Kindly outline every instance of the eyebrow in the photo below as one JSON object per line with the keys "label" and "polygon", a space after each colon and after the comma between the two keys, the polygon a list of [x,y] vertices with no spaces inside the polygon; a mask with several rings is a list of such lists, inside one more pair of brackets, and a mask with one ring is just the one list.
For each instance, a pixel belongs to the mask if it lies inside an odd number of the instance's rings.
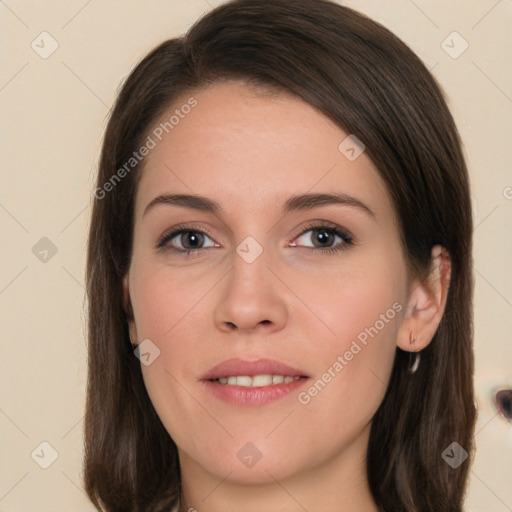
{"label": "eyebrow", "polygon": [[[300,195],[293,196],[287,199],[283,207],[282,213],[286,214],[293,211],[306,210],[328,205],[339,205],[355,207],[367,213],[370,217],[375,218],[375,213],[364,203],[358,199],[349,195],[342,193],[309,193]],[[200,195],[178,194],[165,194],[154,198],[145,208],[143,215],[144,216],[152,209],[158,205],[171,205],[183,207],[211,213],[216,215],[224,212],[220,204],[209,198]]]}

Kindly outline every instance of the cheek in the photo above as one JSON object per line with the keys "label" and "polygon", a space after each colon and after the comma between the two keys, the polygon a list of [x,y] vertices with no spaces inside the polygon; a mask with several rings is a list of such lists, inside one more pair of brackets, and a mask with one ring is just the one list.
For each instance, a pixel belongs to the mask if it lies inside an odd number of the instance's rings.
{"label": "cheek", "polygon": [[172,326],[172,321],[178,302],[169,291],[167,283],[160,278],[161,272],[139,270],[136,266],[132,272],[133,277],[130,283],[130,293],[134,314],[136,321],[138,334],[140,338],[149,338],[155,341],[160,340],[163,336]]}
{"label": "cheek", "polygon": [[[358,301],[357,297],[345,303],[343,312],[333,325],[336,331],[333,341],[323,346],[322,355],[318,357],[315,374],[308,386],[298,394],[297,401],[306,418],[313,418],[330,440],[323,448],[328,449],[330,445],[343,446],[346,441],[355,438],[371,421],[385,395],[392,369],[396,351],[396,338],[399,322],[398,318],[402,306],[397,302],[392,303],[388,294],[384,294],[381,302],[375,296],[371,299]],[[318,443],[315,431],[304,429],[301,433],[305,438],[304,443]]]}
{"label": "cheek", "polygon": [[212,330],[213,324],[212,313],[214,306],[211,298],[215,293],[214,289],[220,278],[213,272],[194,275],[190,272],[186,272],[154,264],[134,268],[131,291],[133,295],[132,303],[139,339],[150,339],[159,352],[158,358],[149,366],[142,366],[144,379],[151,399],[158,411],[173,411],[177,402],[179,410],[183,411],[195,403],[185,390],[190,382],[196,382],[205,370],[205,361],[216,360],[218,347],[211,342],[219,338]]}
{"label": "cheek", "polygon": [[[165,344],[172,339],[175,332],[190,324],[189,318],[215,282],[204,275],[195,277],[189,273],[185,273],[175,269],[170,269],[164,265],[148,264],[133,266],[132,277],[130,284],[130,294],[139,337],[152,339],[158,344]],[[182,274],[187,274],[186,280]]]}
{"label": "cheek", "polygon": [[370,345],[369,340],[378,339],[380,343],[372,343],[374,351],[390,350],[390,344],[394,345],[396,332],[401,319],[404,285],[405,281],[399,260],[395,263],[385,255],[381,259],[359,258],[358,263],[351,262],[330,273],[303,280],[297,287],[297,296],[306,297],[311,314],[307,314],[309,327],[315,327],[316,335],[311,331],[310,340],[318,339],[321,331],[321,341],[324,354],[332,358],[333,353],[342,353],[350,348],[352,341],[357,340],[362,344]]}
{"label": "cheek", "polygon": [[[170,435],[181,444],[187,441],[192,430],[191,425],[200,425],[196,417],[204,412],[191,397],[189,392],[191,376],[198,375],[198,360],[208,355],[209,346],[198,333],[206,321],[205,312],[201,309],[207,301],[206,295],[215,283],[213,279],[202,276],[196,279],[180,278],[179,272],[171,270],[167,267],[153,264],[146,267],[142,265],[133,267],[131,271],[130,292],[139,340],[149,339],[156,347],[159,356],[149,365],[141,365],[144,382],[152,403]],[[208,416],[203,419],[208,422]]]}
{"label": "cheek", "polygon": [[[383,258],[379,261],[369,260],[351,266],[351,271],[337,273],[337,281],[325,287],[305,285],[316,292],[308,295],[313,309],[324,325],[316,321],[315,326],[325,332],[318,345],[322,350],[316,353],[315,378],[309,387],[298,397],[298,401],[314,416],[325,420],[324,425],[331,424],[335,433],[341,421],[346,429],[364,424],[370,420],[383,399],[392,369],[396,351],[396,338],[404,310],[403,298],[404,277],[399,259]],[[309,336],[314,339],[314,329]]]}

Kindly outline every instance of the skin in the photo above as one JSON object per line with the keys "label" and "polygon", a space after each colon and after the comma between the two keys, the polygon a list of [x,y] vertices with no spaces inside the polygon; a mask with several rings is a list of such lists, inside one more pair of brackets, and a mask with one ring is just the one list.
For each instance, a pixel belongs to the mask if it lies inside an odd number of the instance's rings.
{"label": "skin", "polygon": [[[385,394],[397,346],[405,350],[421,350],[431,341],[444,311],[450,271],[449,257],[444,249],[434,246],[431,278],[425,284],[409,276],[390,197],[377,171],[365,153],[350,162],[337,148],[348,135],[311,106],[289,94],[264,94],[240,82],[223,82],[193,93],[198,105],[148,154],[136,195],[133,256],[124,284],[125,298],[131,302],[135,320],[129,323],[132,342],[149,339],[160,349],[160,357],[141,369],[150,398],[179,451],[184,499],[183,510],[216,511],[240,510],[249,511],[273,510],[378,511],[368,488],[365,464],[371,421]],[[299,391],[303,391],[319,379],[365,328],[371,326],[396,303],[402,308],[323,389],[306,404],[299,403],[296,392],[277,402],[255,406],[239,406],[226,403],[206,392],[201,377],[216,364],[236,356],[248,360],[270,357],[301,369],[311,378]],[[282,214],[281,209],[288,196],[310,192],[341,192],[359,199],[373,211],[374,217],[354,206],[330,205]],[[198,194],[218,201],[224,211],[218,215],[174,205],[159,205],[144,211],[153,198],[168,193]],[[326,221],[350,232],[355,242],[338,253],[326,254],[314,231],[306,231],[310,221]],[[155,248],[160,235],[175,225],[193,222],[195,230],[210,230],[191,257],[173,250],[191,239],[177,235],[163,251]],[[238,245],[250,235],[264,250],[254,262],[248,263],[235,252]],[[262,455],[257,464],[248,469],[236,455],[247,442],[253,443]],[[173,104],[165,118],[190,97],[192,93]],[[323,246],[336,246],[343,243],[337,236]]]}

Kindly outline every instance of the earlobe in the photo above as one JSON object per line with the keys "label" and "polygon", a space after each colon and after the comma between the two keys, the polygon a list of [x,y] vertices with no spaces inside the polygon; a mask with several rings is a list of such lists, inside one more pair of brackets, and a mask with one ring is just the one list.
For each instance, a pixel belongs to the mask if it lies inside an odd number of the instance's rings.
{"label": "earlobe", "polygon": [[405,314],[397,336],[397,344],[402,350],[416,352],[425,348],[432,340],[439,325],[445,309],[448,293],[451,270],[451,265],[448,253],[442,246],[437,245],[432,248],[430,273],[424,282],[416,280],[412,283]]}

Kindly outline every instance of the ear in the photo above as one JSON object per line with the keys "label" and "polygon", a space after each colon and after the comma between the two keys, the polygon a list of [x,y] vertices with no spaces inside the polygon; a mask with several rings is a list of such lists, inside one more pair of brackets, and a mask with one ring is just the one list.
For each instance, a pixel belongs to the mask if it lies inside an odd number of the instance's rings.
{"label": "ear", "polygon": [[129,288],[129,273],[125,273],[127,274],[123,278],[123,306],[126,316],[128,324],[130,341],[134,346],[138,345],[138,335],[132,307],[131,302]]}
{"label": "ear", "polygon": [[449,255],[444,247],[437,245],[432,248],[430,272],[425,282],[415,280],[411,283],[408,301],[404,317],[397,336],[397,344],[402,350],[416,352],[426,347],[432,340],[437,330],[445,309],[449,286],[451,271],[451,264]]}

